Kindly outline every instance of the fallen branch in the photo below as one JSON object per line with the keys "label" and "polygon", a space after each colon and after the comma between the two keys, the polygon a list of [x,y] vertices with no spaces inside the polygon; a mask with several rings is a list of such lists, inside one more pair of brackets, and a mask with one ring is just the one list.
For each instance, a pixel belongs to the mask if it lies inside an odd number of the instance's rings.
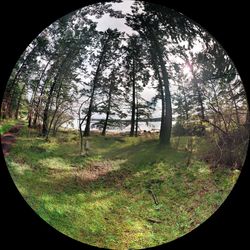
{"label": "fallen branch", "polygon": [[152,189],[147,190],[149,191],[149,192],[152,196],[155,204],[158,205],[159,203],[157,198]]}
{"label": "fallen branch", "polygon": [[223,134],[227,135],[228,133],[213,123],[207,119],[204,119],[201,121],[209,123],[211,125],[215,128],[222,132]]}
{"label": "fallen branch", "polygon": [[148,218],[146,220],[152,223],[162,223],[162,221],[156,219]]}

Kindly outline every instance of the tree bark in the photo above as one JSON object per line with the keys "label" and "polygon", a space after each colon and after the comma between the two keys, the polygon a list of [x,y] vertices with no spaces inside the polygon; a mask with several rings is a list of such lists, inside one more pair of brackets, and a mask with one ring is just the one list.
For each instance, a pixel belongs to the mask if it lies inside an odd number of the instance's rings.
{"label": "tree bark", "polygon": [[197,94],[197,100],[200,107],[200,113],[201,111],[200,117],[202,122],[205,118],[205,111],[202,98],[202,94],[200,88],[198,84],[198,80],[195,75],[192,64],[189,63],[189,67],[192,75],[193,77],[193,82],[195,89],[195,90]]}
{"label": "tree bark", "polygon": [[[9,87],[9,92],[7,93],[9,101],[8,102],[8,108],[7,106],[9,116],[12,117],[12,108],[13,98],[15,98],[15,93],[16,91],[14,87],[18,82],[20,75],[24,67],[25,66],[26,66],[27,61],[30,57],[34,51],[37,47],[38,44],[36,44],[28,54],[21,65],[14,77],[14,78],[11,83]],[[16,118],[16,113],[15,116]],[[18,112],[17,110],[16,112]]]}
{"label": "tree bark", "polygon": [[46,134],[46,139],[47,141],[51,128],[52,124],[54,120],[58,110],[60,106],[60,104],[58,102],[60,96],[60,92],[62,87],[63,80],[61,78],[59,89],[57,90],[56,103],[55,111],[54,112],[48,127],[47,136]]}
{"label": "tree bark", "polygon": [[52,84],[50,88],[50,89],[43,114],[43,119],[42,132],[42,136],[46,136],[47,139],[48,129],[48,120],[49,110],[51,103],[51,102],[53,95],[54,90],[56,85],[58,81],[61,77],[61,74],[64,66],[72,52],[73,51],[69,50],[65,57],[61,60],[63,60],[59,68]]}
{"label": "tree bark", "polygon": [[21,101],[22,97],[23,94],[26,86],[26,84],[24,84],[19,95],[17,105],[15,112],[15,119],[18,119],[19,112],[20,106]]}
{"label": "tree bark", "polygon": [[106,131],[109,118],[111,107],[112,98],[113,86],[114,84],[112,79],[111,82],[111,83],[108,95],[108,104],[107,108],[106,117],[103,128],[102,133],[103,137],[104,136],[106,135]]}
{"label": "tree bark", "polygon": [[164,144],[165,142],[165,138],[167,137],[166,132],[166,100],[164,90],[164,86],[161,75],[160,74],[158,66],[158,62],[157,57],[153,50],[151,48],[151,53],[152,61],[154,65],[154,69],[157,77],[158,78],[160,95],[161,97],[161,118],[160,135],[160,144]]}
{"label": "tree bark", "polygon": [[90,136],[90,125],[93,108],[94,99],[95,93],[95,89],[96,91],[99,75],[103,61],[104,58],[106,53],[106,48],[107,44],[110,39],[110,34],[109,34],[103,46],[102,52],[101,52],[99,60],[95,74],[93,82],[93,84],[90,99],[89,108],[88,108],[86,124],[84,132],[84,136]]}
{"label": "tree bark", "polygon": [[156,58],[159,59],[155,61],[159,63],[159,64],[161,72],[158,72],[159,76],[160,76],[159,79],[162,79],[162,90],[160,90],[164,92],[164,99],[162,103],[165,107],[165,111],[163,108],[162,112],[163,117],[162,120],[160,135],[160,144],[165,145],[171,144],[170,143],[171,132],[172,126],[172,112],[171,97],[169,87],[169,78],[163,58],[163,52],[158,41],[151,30],[152,29],[149,29],[150,33],[152,47],[154,52],[156,53]]}
{"label": "tree bark", "polygon": [[136,92],[135,83],[135,58],[133,58],[133,65],[132,82],[132,105],[131,122],[130,135],[131,137],[134,136],[135,122],[135,111],[136,107],[135,102],[135,96]]}
{"label": "tree bark", "polygon": [[235,112],[237,124],[239,127],[240,123],[239,113],[237,105],[235,98],[235,94],[234,96],[233,90],[230,83],[227,85],[229,85],[229,89],[231,97],[235,110],[236,114]]}
{"label": "tree bark", "polygon": [[[32,116],[34,112],[34,108],[33,108],[35,100],[37,96],[37,94],[38,88],[45,73],[48,66],[50,62],[50,59],[45,66],[42,72],[38,82],[36,86],[32,97],[30,102],[28,114],[28,126],[29,128],[32,127]],[[39,102],[38,106],[40,104]]]}
{"label": "tree bark", "polygon": [[51,103],[52,98],[52,94],[53,94],[56,83],[57,82],[58,74],[57,75],[54,80],[49,92],[47,101],[45,107],[43,114],[43,121],[42,130],[42,134],[44,137],[47,136],[48,130],[48,119],[49,107]]}
{"label": "tree bark", "polygon": [[138,129],[139,115],[139,109],[138,102],[138,98],[137,96],[136,110],[136,114],[135,129],[135,135],[137,138],[138,134]]}

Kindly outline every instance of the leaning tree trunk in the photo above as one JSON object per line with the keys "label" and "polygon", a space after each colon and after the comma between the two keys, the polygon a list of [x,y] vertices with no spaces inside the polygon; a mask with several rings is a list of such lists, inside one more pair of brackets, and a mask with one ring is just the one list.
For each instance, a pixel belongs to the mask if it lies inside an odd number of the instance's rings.
{"label": "leaning tree trunk", "polygon": [[106,131],[109,117],[110,113],[109,109],[106,114],[106,118],[104,122],[103,130],[102,131],[102,135],[105,136],[106,135]]}
{"label": "leaning tree trunk", "polygon": [[64,67],[68,60],[70,55],[71,55],[72,51],[73,50],[69,50],[65,57],[63,59],[62,57],[62,62],[59,68],[52,84],[50,88],[50,89],[43,114],[43,119],[42,132],[42,136],[47,136],[48,132],[48,128],[49,108],[51,104],[52,99],[55,87],[59,79],[60,80],[62,78],[63,70]]}
{"label": "leaning tree trunk", "polygon": [[112,96],[113,88],[113,84],[114,84],[112,80],[111,79],[110,90],[109,88],[108,99],[108,104],[107,108],[106,117],[103,128],[102,133],[103,137],[104,136],[106,135],[106,131],[109,118],[111,108]]}
{"label": "leaning tree trunk", "polygon": [[49,92],[47,101],[45,107],[43,114],[43,119],[42,132],[42,136],[47,136],[48,130],[48,121],[49,111],[49,107],[51,103],[52,97],[56,83],[57,79],[54,79],[54,80]]}
{"label": "leaning tree trunk", "polygon": [[[15,85],[17,85],[19,81],[22,71],[27,64],[27,62],[30,57],[37,47],[38,45],[37,43],[28,54],[22,63],[20,67],[17,71],[13,79],[8,87],[9,91],[6,93],[8,96],[9,101],[8,104],[8,113],[12,118],[12,109],[13,99],[15,99],[16,91]],[[19,111],[15,111],[15,113],[17,112]],[[16,113],[15,116],[16,118]]]}
{"label": "leaning tree trunk", "polygon": [[[32,97],[30,102],[28,114],[28,126],[29,128],[32,127],[32,117],[34,112],[34,108],[35,100],[37,96],[37,94],[38,88],[43,78],[47,68],[50,62],[50,59],[45,66],[43,70],[36,86]],[[40,100],[38,100],[38,107],[40,104]],[[35,122],[37,118],[37,113],[36,115],[35,113],[36,117]],[[43,93],[43,88],[42,91]]]}
{"label": "leaning tree trunk", "polygon": [[59,89],[57,91],[56,101],[56,105],[55,110],[53,114],[47,130],[46,139],[47,141],[49,136],[49,135],[51,128],[51,127],[53,123],[58,110],[60,105],[58,102],[60,95],[60,93],[62,86],[63,81],[61,79]]}
{"label": "leaning tree trunk", "polygon": [[93,108],[94,101],[95,91],[97,87],[99,74],[101,70],[101,65],[102,67],[103,62],[106,52],[106,48],[107,44],[111,37],[110,38],[110,34],[109,34],[103,46],[102,52],[101,52],[99,60],[95,74],[93,82],[92,90],[91,93],[89,106],[87,114],[86,124],[84,132],[84,136],[90,136],[90,127],[91,119]]}
{"label": "leaning tree trunk", "polygon": [[163,100],[162,101],[162,106],[165,107],[165,111],[163,107],[162,113],[163,117],[162,118],[161,128],[160,135],[160,144],[165,145],[171,144],[170,143],[171,132],[172,126],[172,112],[171,97],[169,87],[169,77],[166,68],[165,63],[163,59],[163,55],[161,47],[153,33],[151,33],[151,39],[152,39],[151,43],[156,54],[157,61],[159,64],[161,72],[158,70],[159,79],[162,79],[161,84],[162,84],[161,89],[162,93],[162,97],[164,96]]}

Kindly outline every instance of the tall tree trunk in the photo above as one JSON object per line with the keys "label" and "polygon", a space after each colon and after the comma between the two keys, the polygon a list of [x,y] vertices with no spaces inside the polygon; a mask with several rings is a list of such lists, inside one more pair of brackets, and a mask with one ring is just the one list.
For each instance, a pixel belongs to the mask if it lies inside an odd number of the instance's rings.
{"label": "tall tree trunk", "polygon": [[194,82],[196,87],[197,93],[198,97],[197,95],[199,106],[200,104],[200,116],[202,122],[205,118],[205,111],[203,102],[202,97],[201,91],[200,90],[200,86],[199,88],[197,81],[196,83],[196,78]]}
{"label": "tall tree trunk", "polygon": [[93,82],[93,84],[90,99],[89,108],[88,108],[86,124],[84,132],[84,136],[90,136],[90,127],[91,119],[93,108],[94,101],[95,91],[97,87],[98,79],[101,68],[106,52],[106,48],[107,44],[110,39],[110,34],[109,34],[103,46],[103,48],[101,52],[99,60],[95,74]]}
{"label": "tall tree trunk", "polygon": [[[35,100],[37,96],[37,94],[38,88],[42,80],[48,66],[50,62],[50,59],[45,66],[43,70],[36,86],[31,99],[29,107],[28,116],[28,127],[30,128],[32,125],[32,116],[34,112],[34,106]],[[40,104],[40,100],[38,100],[38,105]]]}
{"label": "tall tree trunk", "polygon": [[183,84],[181,88],[182,89],[182,93],[184,98],[184,105],[185,109],[184,107],[185,114],[185,118],[187,122],[189,118],[189,114],[188,107],[189,109],[188,105],[187,98]]}
{"label": "tall tree trunk", "polygon": [[37,121],[39,112],[39,108],[41,103],[42,98],[45,92],[45,88],[47,84],[47,82],[45,81],[42,87],[39,98],[38,97],[38,101],[34,109],[34,116],[32,124],[33,127],[36,127],[37,125]]}
{"label": "tall tree trunk", "polygon": [[166,109],[166,137],[165,135],[162,141],[163,144],[170,144],[171,133],[172,127],[172,112],[171,97],[169,88],[169,84],[166,85],[166,82],[164,87],[165,91]]}
{"label": "tall tree trunk", "polygon": [[59,88],[58,88],[57,92],[56,101],[56,105],[55,110],[52,117],[48,127],[46,138],[46,140],[48,139],[51,128],[52,125],[58,110],[60,106],[60,103],[58,103],[60,95],[60,92],[62,87],[63,79],[61,79]]}
{"label": "tall tree trunk", "polygon": [[[47,137],[48,135],[48,121],[49,109],[51,105],[51,102],[53,95],[54,90],[57,82],[61,79],[62,82],[62,76],[61,74],[64,67],[68,60],[70,55],[71,55],[72,51],[73,50],[69,50],[65,57],[62,60],[62,61],[61,65],[60,65],[56,75],[54,79],[53,83],[50,88],[50,89],[43,114],[43,120],[42,131],[42,135]],[[60,93],[57,94],[57,95],[58,96]]]}
{"label": "tall tree trunk", "polygon": [[155,63],[156,63],[155,68],[159,67],[158,74],[161,75],[158,79],[162,79],[162,87],[164,94],[164,101],[162,101],[162,107],[166,106],[165,107],[165,111],[163,107],[162,111],[162,118],[160,134],[160,144],[165,145],[169,145],[170,143],[171,134],[172,126],[172,112],[171,97],[169,87],[169,78],[163,57],[164,55],[164,51],[163,46],[159,43],[158,38],[155,34],[155,33],[151,26],[146,22],[144,22],[147,32],[147,38],[149,39],[151,46],[151,56],[156,59],[154,59]]}
{"label": "tall tree trunk", "polygon": [[110,113],[109,109],[106,114],[106,118],[105,119],[103,128],[102,133],[103,137],[104,136],[106,135],[106,131],[109,117]]}
{"label": "tall tree trunk", "polygon": [[189,62],[189,67],[192,75],[193,77],[193,82],[197,96],[197,101],[200,107],[200,116],[201,122],[205,120],[205,110],[202,98],[202,94],[200,88],[199,84],[198,86],[198,81],[197,77],[196,77],[193,69],[193,65],[190,63]]}
{"label": "tall tree trunk", "polygon": [[229,85],[229,89],[231,97],[235,111],[236,119],[238,127],[240,125],[240,121],[238,108],[235,98],[235,94],[234,96],[233,90],[231,86],[231,84],[227,84]]}
{"label": "tall tree trunk", "polygon": [[167,131],[166,126],[167,128],[166,113],[166,101],[162,79],[160,75],[158,69],[157,71],[159,84],[161,97],[162,106],[161,115],[161,119],[160,136],[160,144],[165,144],[166,142],[167,135]]}
{"label": "tall tree trunk", "polygon": [[[49,111],[49,107],[51,103],[52,97],[54,90],[57,80],[57,77],[55,77],[55,78],[49,92],[47,101],[46,102],[45,108],[43,114],[43,119],[42,130],[42,134],[43,136],[47,136],[48,130],[48,119]],[[58,74],[57,75],[58,77]]]}
{"label": "tall tree trunk", "polygon": [[249,136],[250,134],[250,111],[248,106],[247,111],[246,118],[244,126],[248,132]]}
{"label": "tall tree trunk", "polygon": [[153,49],[156,53],[158,60],[161,72],[160,72],[158,72],[160,77],[158,77],[162,79],[161,83],[162,85],[162,90],[160,90],[164,92],[164,100],[162,103],[165,108],[162,113],[164,115],[164,119],[162,119],[161,129],[160,134],[160,144],[166,145],[170,144],[171,131],[172,127],[172,112],[171,97],[169,87],[169,78],[163,58],[163,54],[160,45],[154,35],[155,34],[151,34],[152,40]]}
{"label": "tall tree trunk", "polygon": [[17,105],[15,112],[15,119],[18,119],[19,111],[22,98],[22,96],[24,92],[26,85],[27,84],[24,84],[19,95]]}
{"label": "tall tree trunk", "polygon": [[106,131],[109,118],[111,107],[112,98],[113,86],[114,85],[113,80],[111,80],[110,89],[109,88],[108,99],[108,104],[107,108],[106,117],[103,128],[102,133],[103,137],[104,136],[106,135]]}
{"label": "tall tree trunk", "polygon": [[137,138],[138,134],[138,129],[139,115],[139,109],[138,102],[138,98],[137,96],[136,110],[136,114],[135,129],[135,135]]}
{"label": "tall tree trunk", "polygon": [[[14,77],[14,78],[11,83],[9,87],[8,85],[9,91],[5,94],[8,95],[8,100],[9,98],[8,105],[8,113],[12,118],[12,106],[13,102],[16,97],[15,96],[16,92],[16,88],[13,86],[17,85],[20,77],[20,75],[24,67],[25,67],[28,60],[34,51],[37,47],[38,44],[36,44],[28,54],[22,63],[20,67],[17,71]],[[16,115],[15,116],[16,118]]]}
{"label": "tall tree trunk", "polygon": [[132,86],[132,102],[131,119],[130,136],[134,136],[135,122],[135,111],[136,107],[135,100],[136,91],[135,82],[135,58],[133,58],[133,65]]}
{"label": "tall tree trunk", "polygon": [[220,108],[218,97],[214,84],[212,84],[212,87],[214,94],[215,101],[217,108],[216,110],[210,102],[210,104],[213,108],[214,111],[221,117],[226,133],[228,133],[228,126],[224,116],[222,112],[221,111],[221,106]]}
{"label": "tall tree trunk", "polygon": [[[63,78],[60,79],[60,84],[57,90],[57,93],[55,101],[55,109],[50,122],[48,128],[47,134],[46,136],[46,140],[48,139],[51,129],[53,123],[59,108],[62,103],[59,103],[60,98],[61,90],[63,86]],[[74,58],[72,57],[76,56],[77,51],[78,51],[76,47],[75,49],[74,49],[68,53],[67,58],[67,62],[65,58],[65,61],[64,61],[66,65],[66,72],[64,70],[64,75],[70,69],[70,64],[71,66],[72,62],[69,57]]]}
{"label": "tall tree trunk", "polygon": [[164,144],[165,143],[165,139],[167,136],[166,131],[166,100],[164,90],[164,85],[162,80],[162,76],[160,74],[158,66],[158,62],[157,57],[153,49],[154,48],[151,48],[151,52],[152,64],[153,62],[155,72],[158,79],[159,85],[159,90],[161,98],[161,117],[160,134],[159,138],[160,140],[160,144]]}

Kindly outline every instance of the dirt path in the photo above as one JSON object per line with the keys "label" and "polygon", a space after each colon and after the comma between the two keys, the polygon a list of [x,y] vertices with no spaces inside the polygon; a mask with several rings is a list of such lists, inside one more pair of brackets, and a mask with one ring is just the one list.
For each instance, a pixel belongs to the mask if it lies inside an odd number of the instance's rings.
{"label": "dirt path", "polygon": [[16,136],[24,125],[25,124],[19,123],[18,124],[10,128],[8,132],[7,132],[2,135],[1,136],[1,142],[3,154],[4,156],[8,156],[11,146],[16,140]]}

